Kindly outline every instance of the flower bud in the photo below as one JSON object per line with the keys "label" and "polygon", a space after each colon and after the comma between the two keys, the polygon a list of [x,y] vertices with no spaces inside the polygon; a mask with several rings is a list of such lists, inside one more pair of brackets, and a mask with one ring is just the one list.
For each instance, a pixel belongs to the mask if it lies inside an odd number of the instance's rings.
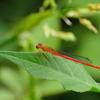
{"label": "flower bud", "polygon": [[44,32],[47,38],[51,35],[51,36],[56,37],[57,37],[66,41],[76,41],[76,39],[75,35],[71,32],[69,32],[57,31],[53,29],[52,29],[47,25],[45,25],[44,28]]}
{"label": "flower bud", "polygon": [[98,33],[97,29],[92,25],[91,21],[85,18],[81,18],[79,21],[81,24],[85,26],[89,29],[95,32],[96,33]]}
{"label": "flower bud", "polygon": [[66,14],[67,17],[78,18],[79,16],[80,15],[76,12],[78,11],[68,11]]}
{"label": "flower bud", "polygon": [[92,10],[100,10],[100,4],[94,4],[90,3],[87,5],[88,7],[89,8]]}
{"label": "flower bud", "polygon": [[68,18],[64,17],[62,18],[67,25],[72,26],[72,23]]}

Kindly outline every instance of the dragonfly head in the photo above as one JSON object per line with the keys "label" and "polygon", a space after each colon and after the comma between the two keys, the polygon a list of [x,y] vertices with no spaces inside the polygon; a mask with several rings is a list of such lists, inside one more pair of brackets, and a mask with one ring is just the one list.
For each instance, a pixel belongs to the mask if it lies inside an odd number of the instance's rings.
{"label": "dragonfly head", "polygon": [[40,43],[35,47],[38,49],[42,47],[42,43]]}

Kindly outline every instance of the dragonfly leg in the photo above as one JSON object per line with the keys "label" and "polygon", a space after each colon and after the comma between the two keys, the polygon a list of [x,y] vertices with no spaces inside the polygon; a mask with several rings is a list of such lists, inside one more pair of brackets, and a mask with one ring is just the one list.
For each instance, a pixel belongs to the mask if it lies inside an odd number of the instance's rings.
{"label": "dragonfly leg", "polygon": [[32,56],[37,55],[41,52],[41,57],[39,57],[36,61],[43,57],[42,50],[41,49],[37,52],[39,53],[37,53]]}
{"label": "dragonfly leg", "polygon": [[51,51],[51,53],[54,59],[55,58],[57,57],[54,57],[53,53]]}
{"label": "dragonfly leg", "polygon": [[41,48],[38,52],[39,53],[37,53],[32,56],[37,55],[41,52]]}
{"label": "dragonfly leg", "polygon": [[38,60],[43,57],[42,51],[40,51],[41,53],[41,57],[38,58],[37,60]]}
{"label": "dragonfly leg", "polygon": [[57,57],[54,57],[53,52],[54,51],[51,47],[50,52],[52,54],[53,58],[55,58]]}
{"label": "dragonfly leg", "polygon": [[46,53],[44,51],[45,56],[47,57],[46,64],[47,66],[48,58],[48,57]]}

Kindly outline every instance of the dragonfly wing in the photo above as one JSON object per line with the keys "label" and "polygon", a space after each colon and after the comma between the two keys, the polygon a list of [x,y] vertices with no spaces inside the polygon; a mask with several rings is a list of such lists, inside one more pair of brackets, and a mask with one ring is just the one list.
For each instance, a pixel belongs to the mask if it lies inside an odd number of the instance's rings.
{"label": "dragonfly wing", "polygon": [[90,64],[92,64],[92,62],[89,58],[76,55],[68,53],[62,51],[56,50],[54,50],[54,51],[66,56],[80,61]]}

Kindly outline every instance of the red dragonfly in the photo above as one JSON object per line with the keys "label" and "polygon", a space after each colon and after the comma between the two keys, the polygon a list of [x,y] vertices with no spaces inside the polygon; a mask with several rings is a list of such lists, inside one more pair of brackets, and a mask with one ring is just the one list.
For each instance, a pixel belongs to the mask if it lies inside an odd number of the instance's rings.
{"label": "red dragonfly", "polygon": [[[69,53],[65,53],[65,52],[60,51],[62,54],[58,53],[54,51],[57,51],[53,49],[52,47],[44,46],[42,45],[42,43],[40,43],[36,46],[36,49],[40,49],[38,53],[34,55],[36,55],[39,54],[39,52],[41,52],[41,57],[37,59],[37,60],[39,59],[42,58],[43,54],[42,54],[42,51],[45,51],[51,53],[52,55],[56,55],[65,58],[65,59],[68,59],[78,63],[77,62],[82,64],[87,65],[98,69],[100,69],[100,67],[91,64],[92,63],[91,60],[89,60],[88,58],[85,57],[82,57],[82,56],[77,56],[77,55],[69,54]],[[48,57],[47,54],[45,52],[43,52],[47,58],[46,65],[47,65]],[[64,54],[62,55],[62,54]],[[53,57],[54,57],[54,56]]]}

